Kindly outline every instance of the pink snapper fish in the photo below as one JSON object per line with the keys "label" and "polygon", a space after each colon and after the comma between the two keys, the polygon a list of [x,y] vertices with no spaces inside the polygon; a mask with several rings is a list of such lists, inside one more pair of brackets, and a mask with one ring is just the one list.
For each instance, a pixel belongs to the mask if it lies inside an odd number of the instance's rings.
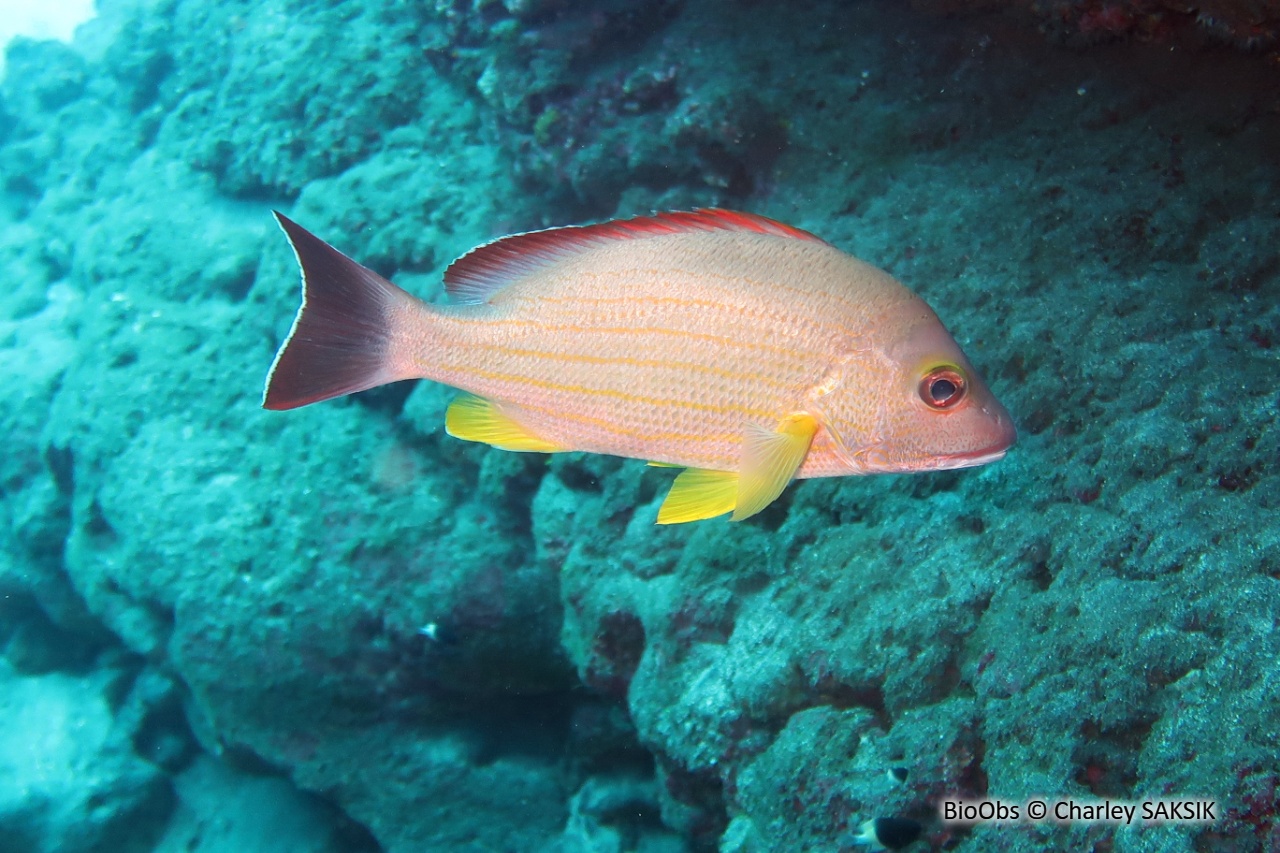
{"label": "pink snapper fish", "polygon": [[450,435],[512,451],[604,453],[682,469],[658,513],[658,524],[685,522],[732,513],[733,521],[753,516],[774,501],[793,479],[964,468],[999,460],[1016,439],[1015,426],[928,305],[887,273],[854,258],[808,232],[750,213],[707,209],[516,234],[479,247],[455,262],[444,275],[449,306],[422,302],[277,213],[302,269],[303,303],[268,375],[264,407],[288,409],[405,379],[427,378],[467,392],[448,407],[445,426]]}

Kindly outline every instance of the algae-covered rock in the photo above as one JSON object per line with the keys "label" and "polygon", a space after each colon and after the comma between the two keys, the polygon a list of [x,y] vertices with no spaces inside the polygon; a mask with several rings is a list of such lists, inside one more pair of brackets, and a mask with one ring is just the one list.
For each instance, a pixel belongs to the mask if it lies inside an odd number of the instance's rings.
{"label": "algae-covered rock", "polygon": [[0,791],[0,842],[8,849],[41,853],[66,850],[136,853],[149,850],[163,831],[175,798],[164,774],[135,756],[114,727],[111,710],[98,684],[58,674],[22,678],[0,663],[3,686],[0,703],[0,770],[4,783]]}
{"label": "algae-covered rock", "polygon": [[[603,2],[224,4],[111,2],[76,44],[15,43],[0,94],[0,353],[7,378],[0,394],[0,628],[7,664],[5,777],[20,781],[41,760],[59,771],[4,793],[0,843],[17,849],[206,850],[256,837],[290,850],[854,850],[877,817],[914,821],[930,846],[948,849],[1268,850],[1275,846],[1279,459],[1276,111],[1268,54],[1274,3],[1059,3],[1051,11],[1026,4]],[[1018,423],[1021,439],[1005,460],[982,470],[800,482],[748,523],[654,524],[674,472],[601,456],[507,454],[444,434],[449,389],[408,383],[285,413],[261,411],[261,383],[298,307],[298,270],[269,213],[274,207],[421,297],[441,301],[440,273],[454,257],[505,233],[666,207],[730,203],[802,226],[900,277],[936,309]],[[1211,797],[1223,804],[1216,821],[1137,829],[1085,822],[970,826],[941,821],[943,800],[1038,797],[1131,801],[1160,796]],[[992,9],[1012,5],[1051,15],[1050,42]],[[988,10],[944,22],[918,12],[943,7]],[[1260,56],[1220,49],[1249,39]]]}

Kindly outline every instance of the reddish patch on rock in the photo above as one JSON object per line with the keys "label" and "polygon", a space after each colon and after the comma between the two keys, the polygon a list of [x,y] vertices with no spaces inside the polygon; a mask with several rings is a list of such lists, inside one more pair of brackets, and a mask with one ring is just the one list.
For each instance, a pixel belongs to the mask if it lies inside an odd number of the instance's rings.
{"label": "reddish patch on rock", "polygon": [[456,628],[470,630],[496,630],[502,626],[507,611],[506,572],[500,567],[492,565],[474,573],[469,581],[466,594],[452,609],[453,624]]}
{"label": "reddish patch on rock", "polygon": [[1280,850],[1280,776],[1267,769],[1254,766],[1239,767],[1236,774],[1238,788],[1243,790],[1235,796],[1237,804],[1228,805],[1217,823],[1207,828],[1198,840],[1197,849],[1208,851]]}
{"label": "reddish patch on rock", "polygon": [[614,610],[606,613],[599,621],[592,647],[591,659],[584,674],[584,682],[592,689],[610,698],[625,699],[632,679],[638,666],[645,647],[646,637],[644,627],[638,616],[626,611]]}
{"label": "reddish patch on rock", "polygon": [[1135,28],[1136,22],[1135,16],[1125,9],[1115,5],[1103,5],[1103,6],[1087,10],[1078,19],[1077,25],[1081,34],[1100,36],[1118,36],[1127,34]]}
{"label": "reddish patch on rock", "polygon": [[693,841],[696,849],[714,849],[717,840],[723,832],[727,822],[723,798],[723,789],[719,776],[709,770],[688,770],[681,767],[664,764],[664,786],[667,794],[675,801],[693,810],[693,814],[681,828]]}
{"label": "reddish patch on rock", "polygon": [[983,766],[985,755],[985,741],[980,734],[978,721],[974,720],[959,730],[933,770],[918,774],[918,778],[930,780],[926,788],[920,792],[925,800],[935,803],[942,798],[983,799],[988,793],[988,778]]}
{"label": "reddish patch on rock", "polygon": [[679,607],[671,617],[668,630],[672,638],[682,650],[697,642],[720,643],[726,642],[731,634],[734,626],[734,618],[730,608],[723,603],[713,602],[703,598],[689,596],[683,599]]}

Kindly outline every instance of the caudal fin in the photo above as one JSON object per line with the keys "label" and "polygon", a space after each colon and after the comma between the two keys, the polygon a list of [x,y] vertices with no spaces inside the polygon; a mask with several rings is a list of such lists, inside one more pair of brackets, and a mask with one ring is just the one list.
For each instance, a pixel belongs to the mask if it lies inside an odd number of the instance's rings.
{"label": "caudal fin", "polygon": [[399,358],[395,349],[396,331],[421,310],[419,301],[395,285],[346,256],[277,211],[273,214],[291,243],[301,269],[303,286],[302,302],[290,332],[275,359],[268,375],[263,404],[266,409],[281,410],[294,408],[415,376],[411,365]]}

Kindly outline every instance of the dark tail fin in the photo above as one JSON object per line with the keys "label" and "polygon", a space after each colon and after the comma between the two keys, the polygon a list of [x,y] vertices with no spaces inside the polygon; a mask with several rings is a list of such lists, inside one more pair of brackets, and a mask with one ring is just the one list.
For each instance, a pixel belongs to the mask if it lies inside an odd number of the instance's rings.
{"label": "dark tail fin", "polygon": [[407,321],[419,314],[420,302],[400,288],[357,263],[276,211],[275,217],[291,243],[302,271],[303,301],[291,329],[268,374],[263,407],[281,411],[416,376],[397,356],[394,345]]}

